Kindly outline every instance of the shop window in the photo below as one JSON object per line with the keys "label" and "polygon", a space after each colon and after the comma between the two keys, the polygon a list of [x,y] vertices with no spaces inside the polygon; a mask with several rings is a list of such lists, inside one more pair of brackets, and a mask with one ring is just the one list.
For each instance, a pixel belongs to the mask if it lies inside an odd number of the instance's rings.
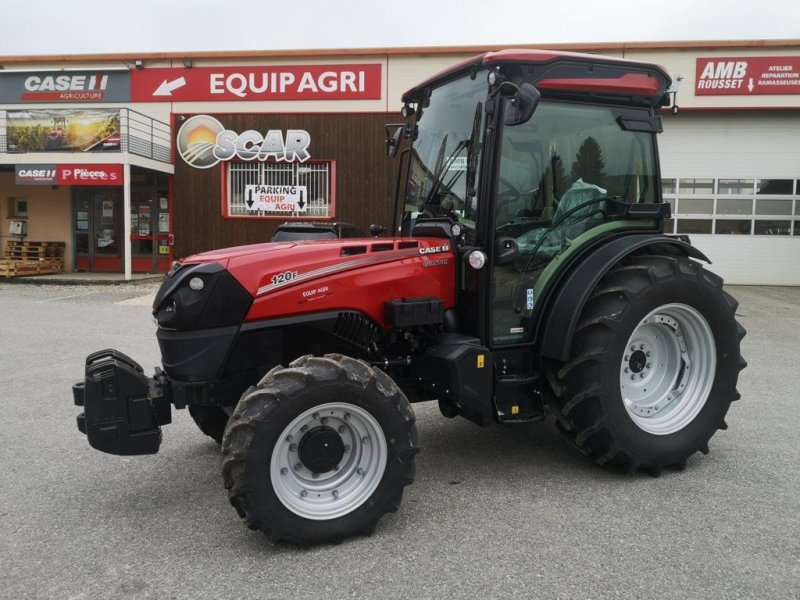
{"label": "shop window", "polygon": [[759,179],[756,193],[760,195],[791,195],[793,192],[794,184],[794,180],[790,179]]}
{"label": "shop window", "polygon": [[720,179],[718,182],[718,194],[723,195],[732,195],[753,194],[754,188],[754,180],[750,179]]}
{"label": "shop window", "polygon": [[681,193],[692,194],[713,194],[714,188],[714,179],[680,179],[679,182]]}
{"label": "shop window", "polygon": [[678,214],[697,214],[712,215],[714,203],[713,199],[689,199],[681,198],[678,202],[678,206],[676,212]]}
{"label": "shop window", "polygon": [[28,203],[26,198],[8,198],[8,208],[7,213],[9,217],[16,218],[26,218],[28,215]]}
{"label": "shop window", "polygon": [[751,232],[751,226],[752,222],[749,220],[717,219],[715,223],[715,233],[718,234],[745,235],[749,235]]}
{"label": "shop window", "polygon": [[753,206],[753,199],[729,198],[719,198],[717,201],[717,206],[716,213],[719,214],[730,215],[735,214],[748,215],[752,214]]}
{"label": "shop window", "polygon": [[789,235],[791,228],[791,221],[765,220],[756,220],[755,222],[754,231],[755,235]]}
{"label": "shop window", "polygon": [[[224,216],[238,218],[279,218],[326,219],[335,217],[335,161],[315,161],[303,163],[256,163],[234,162],[225,166],[224,175],[227,181],[227,191],[223,206]],[[260,190],[258,186],[272,188],[282,188],[278,190]]]}
{"label": "shop window", "polygon": [[756,202],[755,214],[760,215],[792,215],[792,199],[770,199],[758,198]]}
{"label": "shop window", "polygon": [[669,179],[662,179],[662,194],[676,194],[676,179],[671,178]]}
{"label": "shop window", "polygon": [[692,234],[712,234],[712,220],[708,219],[681,219],[677,221],[677,233]]}

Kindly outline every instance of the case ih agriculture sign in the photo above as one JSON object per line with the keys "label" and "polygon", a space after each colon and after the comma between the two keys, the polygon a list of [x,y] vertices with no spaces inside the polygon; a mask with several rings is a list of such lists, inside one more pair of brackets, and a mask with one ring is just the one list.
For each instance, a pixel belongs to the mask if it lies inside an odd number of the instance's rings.
{"label": "case ih agriculture sign", "polygon": [[698,58],[696,62],[696,81],[695,94],[699,96],[706,95],[754,95],[777,94],[800,94],[800,56],[788,57],[730,57]]}
{"label": "case ih agriculture sign", "polygon": [[210,67],[147,69],[132,72],[132,100],[136,102],[238,101],[311,100],[349,100],[381,98],[381,64],[334,64],[326,65],[235,67]]}

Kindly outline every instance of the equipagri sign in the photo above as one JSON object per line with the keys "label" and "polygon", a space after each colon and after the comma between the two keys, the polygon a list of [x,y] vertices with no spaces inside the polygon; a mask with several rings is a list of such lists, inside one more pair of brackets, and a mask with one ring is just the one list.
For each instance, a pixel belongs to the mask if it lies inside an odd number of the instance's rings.
{"label": "equipagri sign", "polygon": [[761,95],[784,94],[800,94],[800,56],[788,57],[730,57],[698,58],[696,64],[696,81],[695,94],[699,96],[706,95]]}
{"label": "equipagri sign", "polygon": [[210,67],[142,69],[132,72],[132,100],[136,102],[169,101],[175,102],[198,101],[264,101],[287,100],[360,100],[381,98],[381,64],[336,64],[332,65],[300,65],[260,67]]}
{"label": "equipagri sign", "polygon": [[287,130],[285,137],[281,130],[269,130],[265,135],[253,129],[240,133],[226,129],[216,118],[206,115],[198,115],[187,119],[178,132],[176,144],[179,153],[186,163],[196,168],[206,169],[214,166],[220,162],[236,158],[247,161],[258,160],[262,162],[271,159],[277,162],[304,162],[310,158],[308,150],[311,140],[309,133],[305,130],[293,129]]}

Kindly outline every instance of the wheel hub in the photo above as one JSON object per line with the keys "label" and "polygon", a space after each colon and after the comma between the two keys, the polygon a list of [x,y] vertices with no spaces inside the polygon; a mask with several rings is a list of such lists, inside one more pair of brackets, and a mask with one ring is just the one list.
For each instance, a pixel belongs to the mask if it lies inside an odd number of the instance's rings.
{"label": "wheel hub", "polygon": [[634,373],[639,373],[645,368],[646,364],[646,355],[644,351],[640,350],[636,350],[630,355],[629,362],[629,366],[630,370]]}
{"label": "wheel hub", "polygon": [[335,468],[341,461],[345,451],[345,445],[340,435],[333,428],[326,426],[317,426],[306,432],[299,443],[298,454],[301,463],[308,469],[315,473],[325,473]]}

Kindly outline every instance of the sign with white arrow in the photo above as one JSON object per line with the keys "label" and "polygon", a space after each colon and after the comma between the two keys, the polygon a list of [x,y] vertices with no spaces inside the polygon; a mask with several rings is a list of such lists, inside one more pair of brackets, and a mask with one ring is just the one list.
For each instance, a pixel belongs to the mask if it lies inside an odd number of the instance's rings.
{"label": "sign with white arrow", "polygon": [[289,213],[306,213],[308,209],[307,192],[307,186],[280,186],[258,185],[245,185],[245,202],[246,210],[254,212]]}
{"label": "sign with white arrow", "polygon": [[130,72],[131,100],[135,102],[195,102],[317,100],[378,100],[382,98],[381,63],[342,64],[281,65],[150,68],[136,69]]}
{"label": "sign with white arrow", "polygon": [[152,94],[154,96],[172,96],[172,92],[186,85],[186,79],[182,76],[171,81],[165,79]]}
{"label": "sign with white arrow", "polygon": [[778,56],[720,57],[697,57],[696,63],[695,96],[745,95],[781,95],[800,94],[800,56]]}

